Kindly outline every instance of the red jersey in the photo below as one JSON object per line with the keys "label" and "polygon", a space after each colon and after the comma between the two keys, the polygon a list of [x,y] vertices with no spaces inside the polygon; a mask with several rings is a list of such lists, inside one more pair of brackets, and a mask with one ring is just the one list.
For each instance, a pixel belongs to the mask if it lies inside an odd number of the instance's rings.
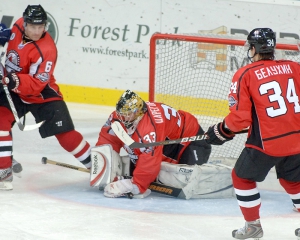
{"label": "red jersey", "polygon": [[[161,162],[165,161],[177,164],[183,152],[190,142],[148,148],[132,149],[122,143],[111,128],[111,123],[118,120],[115,110],[102,128],[100,132],[98,141],[96,145],[111,144],[114,150],[119,153],[122,146],[128,153],[130,158],[136,165],[133,175],[133,181],[139,188],[142,193],[147,189],[151,182],[155,180],[160,170]],[[196,118],[191,114],[181,110],[177,111],[171,107],[161,103],[153,102],[147,102],[147,111],[139,122],[135,131],[131,136],[134,141],[146,143],[193,136],[197,134],[200,127]],[[122,123],[121,123],[124,129],[126,129]]]}
{"label": "red jersey", "polygon": [[229,129],[235,132],[239,131],[250,126],[246,147],[254,148],[264,152],[269,155],[274,156],[286,156],[300,153],[300,107],[299,103],[300,87],[300,67],[298,63],[284,60],[279,61],[269,60],[261,60],[253,63],[239,69],[234,76],[232,80],[229,96],[229,107],[230,111],[229,115],[225,118],[225,122]]}
{"label": "red jersey", "polygon": [[8,43],[6,58],[5,67],[8,72],[15,72],[20,80],[20,84],[15,91],[25,103],[40,103],[64,99],[60,91],[53,74],[55,68],[57,57],[57,51],[56,46],[52,38],[48,32],[44,33],[40,40],[23,43],[23,37],[24,31],[23,22],[24,24],[23,18],[19,18],[14,25],[11,32],[11,37]]}

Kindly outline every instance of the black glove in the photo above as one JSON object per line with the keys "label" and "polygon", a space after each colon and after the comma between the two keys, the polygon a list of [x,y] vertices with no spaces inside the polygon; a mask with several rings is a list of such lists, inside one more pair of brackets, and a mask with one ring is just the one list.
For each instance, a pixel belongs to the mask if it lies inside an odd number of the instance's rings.
{"label": "black glove", "polygon": [[2,84],[3,84],[7,86],[9,90],[14,90],[18,88],[20,80],[19,79],[16,73],[9,73],[6,77],[2,78]]}
{"label": "black glove", "polygon": [[228,141],[232,140],[235,135],[234,133],[224,127],[224,122],[220,122],[220,123],[214,125],[210,127],[209,128],[205,134],[209,137],[205,140],[208,144],[217,145],[221,145]]}

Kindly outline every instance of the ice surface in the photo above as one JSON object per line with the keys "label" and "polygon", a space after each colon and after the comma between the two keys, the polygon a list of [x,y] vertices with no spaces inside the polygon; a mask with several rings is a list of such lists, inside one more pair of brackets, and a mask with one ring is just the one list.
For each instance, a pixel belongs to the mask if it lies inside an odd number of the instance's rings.
{"label": "ice surface", "polygon": [[[138,240],[142,239],[169,240],[189,240],[198,239],[205,240],[232,239],[231,234],[232,230],[244,226],[244,221],[235,198],[227,199],[196,199],[184,200],[168,197],[154,193],[144,199],[106,199],[98,189],[89,187],[89,174],[82,172],[49,164],[45,165],[41,163],[42,157],[82,167],[73,156],[64,151],[54,137],[44,139],[40,138],[38,131],[22,132],[15,126],[13,131],[14,141],[14,156],[23,166],[22,178],[14,177],[14,191],[0,191],[0,240],[32,240],[47,239],[52,240],[103,239]],[[289,196],[281,191],[271,191],[267,189],[274,189],[275,177],[271,176],[261,188],[262,205],[261,210],[261,219],[265,233],[264,240],[284,240],[295,239],[294,230],[300,227],[300,214],[292,211],[292,204]],[[76,127],[93,146],[96,142],[100,130],[113,108],[69,103],[68,105]],[[27,124],[34,123],[28,115]]]}

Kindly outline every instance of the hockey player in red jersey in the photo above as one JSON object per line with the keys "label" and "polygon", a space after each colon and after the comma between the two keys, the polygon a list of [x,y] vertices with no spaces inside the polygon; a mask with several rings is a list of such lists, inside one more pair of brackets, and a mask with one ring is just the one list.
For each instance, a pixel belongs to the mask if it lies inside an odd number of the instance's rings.
{"label": "hockey player in red jersey", "polygon": [[271,168],[275,166],[278,179],[282,186],[289,195],[294,205],[294,211],[300,211],[300,123],[299,119],[300,109],[299,101],[300,87],[300,65],[296,62],[285,60],[274,60],[275,56],[276,35],[270,28],[256,28],[249,33],[246,44],[248,57],[253,63],[239,69],[233,77],[229,95],[229,103],[230,113],[225,117],[224,121],[209,128],[206,134],[209,136],[208,143],[220,145],[234,137],[233,133],[249,127],[248,136],[245,146],[232,171],[232,178],[237,200],[246,222],[245,227],[232,231],[232,236],[237,239],[260,238],[264,235],[261,225],[259,211],[261,204],[260,196],[256,183],[264,180]]}
{"label": "hockey player in red jersey", "polygon": [[[107,185],[104,190],[104,195],[108,197],[119,197],[128,192],[135,194],[144,193],[152,182],[156,179],[159,174],[162,162],[173,163],[168,165],[178,164],[193,165],[197,164],[200,165],[207,162],[211,151],[211,146],[204,141],[187,142],[179,144],[160,146],[148,148],[130,149],[116,136],[111,128],[111,123],[118,120],[126,130],[129,135],[136,141],[146,143],[193,136],[204,133],[196,118],[191,114],[181,110],[177,110],[165,104],[156,102],[145,102],[134,92],[128,90],[123,93],[116,106],[116,110],[110,116],[108,120],[101,130],[99,136],[96,146],[102,146],[109,145],[113,148],[106,156],[114,155],[116,157],[111,161],[116,162],[121,148],[125,149],[129,155],[132,167],[128,175],[132,176],[132,179],[126,179],[117,181]],[[101,155],[104,155],[102,150]]]}
{"label": "hockey player in red jersey", "polygon": [[4,75],[0,83],[0,172],[0,189],[8,190],[12,188],[12,175],[11,171],[12,161],[12,148],[13,144],[12,140],[11,129],[15,120],[5,94],[1,86],[6,85],[9,90],[15,106],[20,117],[24,116],[26,113],[31,112],[37,122],[46,121],[39,129],[40,134],[42,138],[55,136],[63,148],[72,154],[83,164],[90,169],[90,144],[84,140],[82,135],[74,129],[73,123],[67,108],[53,74],[57,59],[57,51],[56,46],[51,36],[47,31],[47,14],[41,5],[28,5],[24,12],[22,17],[16,21],[11,30],[2,25],[0,32],[0,44],[3,45],[8,42],[5,65]]}

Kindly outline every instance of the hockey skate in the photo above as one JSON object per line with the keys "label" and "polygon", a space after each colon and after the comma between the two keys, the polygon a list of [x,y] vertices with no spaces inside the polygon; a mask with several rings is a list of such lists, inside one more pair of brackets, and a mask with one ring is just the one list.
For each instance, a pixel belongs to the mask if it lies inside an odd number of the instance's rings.
{"label": "hockey skate", "polygon": [[18,162],[13,158],[12,163],[12,170],[14,175],[20,178],[21,178],[21,173],[23,169],[21,164]]}
{"label": "hockey skate", "polygon": [[300,240],[300,228],[299,228],[295,230],[295,234],[298,238],[296,239]]}
{"label": "hockey skate", "polygon": [[12,168],[7,168],[5,169],[0,169],[0,190],[12,190],[13,188],[12,183],[13,177],[12,172]]}
{"label": "hockey skate", "polygon": [[298,212],[300,212],[293,203],[293,211],[300,213]]}
{"label": "hockey skate", "polygon": [[237,230],[233,230],[232,234],[233,238],[240,239],[246,239],[251,238],[258,239],[263,237],[263,230],[261,226],[260,220],[254,220],[256,221],[246,222],[244,227]]}

